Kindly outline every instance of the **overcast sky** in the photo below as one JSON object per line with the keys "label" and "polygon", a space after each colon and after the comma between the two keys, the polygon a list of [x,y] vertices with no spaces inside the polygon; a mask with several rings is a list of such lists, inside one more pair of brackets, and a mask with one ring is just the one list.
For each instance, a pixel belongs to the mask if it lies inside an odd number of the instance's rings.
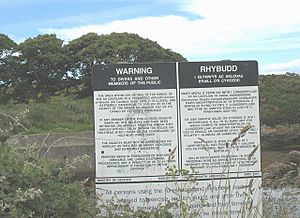
{"label": "overcast sky", "polygon": [[0,31],[16,41],[21,42],[30,37],[34,37],[39,34],[54,33],[60,38],[67,42],[89,32],[95,32],[99,34],[108,34],[112,32],[123,32],[136,33],[143,37],[156,41],[162,46],[180,53],[190,61],[214,61],[227,59],[236,60],[257,60],[259,64],[260,74],[295,72],[300,73],[300,26],[299,3],[295,0],[154,0],[16,0],[0,0]]}

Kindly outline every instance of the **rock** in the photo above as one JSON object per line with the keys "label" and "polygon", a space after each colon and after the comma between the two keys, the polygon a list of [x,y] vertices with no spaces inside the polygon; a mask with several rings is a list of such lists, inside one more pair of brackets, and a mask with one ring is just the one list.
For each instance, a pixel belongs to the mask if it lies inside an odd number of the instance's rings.
{"label": "rock", "polygon": [[276,177],[282,177],[289,171],[294,169],[294,167],[288,164],[284,163],[276,163],[274,164],[273,164],[269,166],[265,169],[265,173],[273,174]]}
{"label": "rock", "polygon": [[287,154],[283,161],[284,163],[289,164],[295,164],[296,167],[297,165],[297,168],[300,164],[300,151],[291,151],[291,152]]}
{"label": "rock", "polygon": [[277,188],[285,186],[300,187],[300,152],[298,151],[292,151],[286,155],[283,159],[283,163],[276,163],[269,166],[264,170],[263,177],[263,183],[262,185],[266,187]]}

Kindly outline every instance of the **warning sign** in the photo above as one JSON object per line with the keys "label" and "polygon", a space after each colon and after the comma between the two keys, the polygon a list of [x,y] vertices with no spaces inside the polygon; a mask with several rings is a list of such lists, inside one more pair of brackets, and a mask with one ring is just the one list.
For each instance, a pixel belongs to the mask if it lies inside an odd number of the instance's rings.
{"label": "warning sign", "polygon": [[[171,190],[174,183],[189,184],[191,176],[196,182],[193,188],[194,197],[203,195],[207,204],[207,210],[201,211],[209,215],[227,213],[233,217],[241,215],[241,205],[247,196],[242,195],[251,184],[251,198],[257,210],[261,208],[261,170],[258,83],[258,65],[256,61],[221,61],[213,62],[169,63],[101,65],[95,65],[93,74],[95,131],[96,169],[96,186],[100,193],[108,199],[114,194],[120,198],[126,197],[133,208],[149,210],[153,207],[177,198]],[[216,190],[223,186],[217,193],[228,198],[221,204],[228,209],[220,208],[221,202],[214,202],[216,195],[210,190]],[[154,199],[146,207],[144,198]],[[170,168],[177,169],[175,174],[168,174]],[[196,203],[192,206],[199,209],[200,205]],[[183,172],[189,172],[187,177]]]}

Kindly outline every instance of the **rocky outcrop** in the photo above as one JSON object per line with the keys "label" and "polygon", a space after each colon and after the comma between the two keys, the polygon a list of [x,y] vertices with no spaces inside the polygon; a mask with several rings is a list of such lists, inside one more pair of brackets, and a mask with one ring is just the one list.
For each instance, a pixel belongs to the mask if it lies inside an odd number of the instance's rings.
{"label": "rocky outcrop", "polygon": [[289,186],[294,187],[300,187],[300,151],[292,151],[286,155],[282,160],[282,162],[278,162],[273,164],[269,166],[264,170],[263,177],[263,186],[267,187],[276,188]]}
{"label": "rocky outcrop", "polygon": [[276,150],[284,149],[288,146],[293,145],[300,145],[300,126],[299,124],[295,124],[293,125],[278,125],[274,127],[262,126],[261,129],[261,143],[264,147],[266,149],[271,148],[269,149]]}

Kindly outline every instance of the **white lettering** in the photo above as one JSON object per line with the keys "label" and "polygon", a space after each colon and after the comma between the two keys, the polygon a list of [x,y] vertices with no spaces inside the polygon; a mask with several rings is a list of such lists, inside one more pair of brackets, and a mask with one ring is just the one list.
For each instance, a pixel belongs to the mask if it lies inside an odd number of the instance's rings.
{"label": "white lettering", "polygon": [[238,69],[237,65],[217,65],[203,66],[201,65],[199,69],[199,70],[201,73],[214,72],[236,72]]}
{"label": "white lettering", "polygon": [[117,68],[115,69],[117,74],[120,75],[128,74],[132,75],[139,74],[152,74],[152,67],[143,67],[135,68],[130,67],[126,68]]}

